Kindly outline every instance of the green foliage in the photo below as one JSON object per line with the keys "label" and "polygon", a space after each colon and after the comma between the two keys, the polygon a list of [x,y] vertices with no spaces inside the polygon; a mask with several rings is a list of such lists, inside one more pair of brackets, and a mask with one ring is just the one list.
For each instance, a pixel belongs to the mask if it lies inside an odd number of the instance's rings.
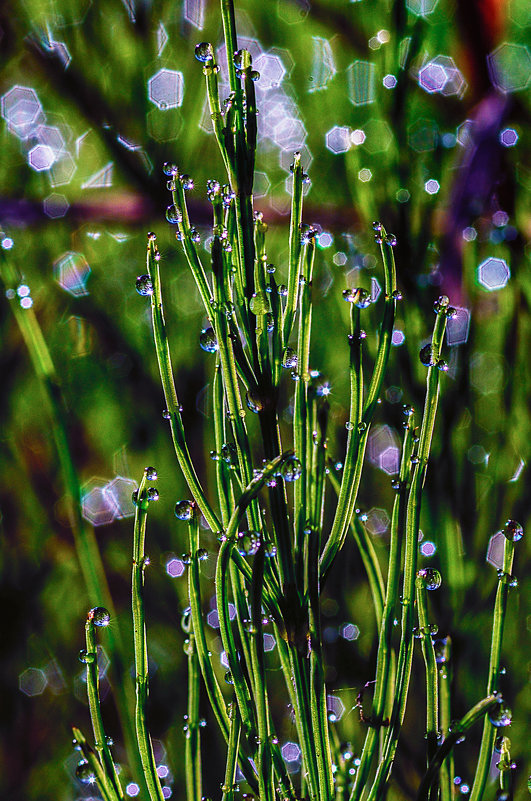
{"label": "green foliage", "polygon": [[[67,191],[72,204],[68,218],[18,232],[4,216],[1,274],[6,297],[3,312],[5,397],[2,586],[6,603],[20,610],[6,640],[7,687],[18,673],[20,693],[12,704],[16,743],[48,743],[28,777],[6,764],[3,790],[11,798],[73,797],[59,763],[64,761],[76,790],[95,781],[105,801],[119,801],[138,782],[141,798],[162,801],[164,786],[197,801],[204,795],[233,799],[239,765],[241,791],[272,799],[454,799],[468,783],[473,801],[522,792],[526,712],[521,638],[526,592],[512,577],[515,523],[498,536],[493,566],[484,563],[487,546],[509,517],[526,522],[524,478],[529,446],[529,268],[524,233],[528,221],[526,166],[498,141],[501,129],[517,130],[526,99],[509,112],[474,73],[482,56],[470,45],[470,91],[493,128],[476,135],[482,117],[467,106],[476,129],[464,126],[460,93],[427,93],[414,83],[439,79],[423,53],[446,52],[454,32],[442,4],[422,20],[400,3],[388,8],[313,4],[303,26],[304,4],[244,4],[265,46],[288,47],[295,65],[290,76],[307,129],[287,180],[257,116],[257,98],[267,104],[248,51],[238,49],[232,2],[221,2],[227,61],[211,48],[200,51],[208,102],[207,115],[192,44],[179,37],[169,6],[127,22],[120,10],[76,7],[55,11],[55,25],[69,24],[72,65],[62,69],[47,39],[51,9],[26,3],[12,22],[15,33],[36,25],[26,44],[40,70],[38,91],[47,109],[56,103],[78,137],[87,117],[93,130],[80,144],[79,173]],[[146,98],[144,88],[160,68],[182,70],[186,88],[183,108],[164,109]],[[376,103],[347,102],[374,88],[355,60],[372,62],[377,75],[396,74],[396,88],[375,90]],[[15,196],[27,174],[13,135],[5,133],[10,192]],[[445,330],[454,316],[444,293],[431,308],[442,291],[463,311],[472,310],[470,331],[458,345]],[[515,708],[510,738],[500,739],[500,781],[492,782],[491,764],[497,727],[511,723],[505,704]],[[109,157],[114,160],[114,188],[81,189]],[[116,204],[113,224],[86,222],[111,190]],[[489,258],[511,267],[508,284],[489,292]],[[87,510],[92,491],[114,523],[94,529]],[[67,757],[67,725],[76,720],[86,734],[91,716],[94,746],[75,728],[76,758]],[[138,257],[145,228],[140,203],[155,215],[144,268]],[[519,71],[490,54],[491,79],[506,82]],[[62,259],[75,250],[92,268],[86,295],[79,255],[61,275]],[[208,209],[195,198],[183,164],[207,190]],[[131,520],[134,511],[132,621],[128,614]],[[41,199],[44,173],[32,173],[26,195]],[[161,42],[159,16],[171,38],[166,52],[154,58],[154,42]],[[484,175],[497,185],[467,198],[468,187]],[[7,85],[24,84],[15,58],[6,66]],[[481,160],[484,142],[496,143],[497,169]],[[511,42],[520,47],[520,12],[514,4]],[[338,73],[324,79],[325,53],[333,54]],[[369,238],[372,220],[382,218],[397,238],[375,225],[375,247]],[[525,542],[516,545],[517,572],[525,574]],[[109,496],[112,470],[128,495]],[[272,185],[266,198],[254,195],[264,173]],[[216,38],[217,8],[201,36]],[[199,119],[212,121],[213,135],[198,134]],[[41,268],[54,261],[58,287]],[[301,759],[289,761],[281,747],[291,744]],[[344,48],[328,41],[329,28],[337,29]],[[78,622],[90,605],[83,644]],[[457,129],[461,144],[450,146],[449,129]],[[99,52],[102,69],[87,72]],[[132,508],[128,497],[142,473]],[[281,224],[291,198],[290,225]],[[135,115],[123,113],[126,95]],[[109,77],[120,75],[119,95]],[[239,29],[252,30],[243,14]]]}

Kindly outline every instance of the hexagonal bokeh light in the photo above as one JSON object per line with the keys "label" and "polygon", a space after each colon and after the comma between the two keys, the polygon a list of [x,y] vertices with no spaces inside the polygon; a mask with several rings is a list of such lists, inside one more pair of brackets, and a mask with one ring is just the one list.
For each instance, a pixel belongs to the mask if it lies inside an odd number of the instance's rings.
{"label": "hexagonal bokeh light", "polygon": [[330,722],[336,722],[340,720],[345,712],[345,706],[342,700],[337,696],[331,695],[327,695],[327,704],[328,718]]}
{"label": "hexagonal bokeh light", "polygon": [[503,569],[505,541],[505,537],[501,530],[490,537],[486,558],[487,562],[497,569]]}
{"label": "hexagonal bokeh light", "polygon": [[432,13],[437,5],[438,0],[406,0],[406,5],[409,11],[415,15],[425,17]]}
{"label": "hexagonal bokeh light", "polygon": [[19,676],[19,690],[29,697],[37,696],[42,694],[46,688],[48,682],[45,674],[43,670],[34,667],[30,667],[23,671]]}
{"label": "hexagonal bokeh light", "polygon": [[52,166],[55,160],[55,154],[53,150],[49,145],[41,144],[36,144],[28,153],[28,163],[31,168],[37,172],[49,170]]}
{"label": "hexagonal bokeh light", "polygon": [[88,294],[86,287],[87,281],[91,272],[91,268],[85,258],[82,254],[70,251],[64,254],[54,262],[53,269],[55,279],[61,288],[70,294],[75,297],[83,296]]}
{"label": "hexagonal bokeh light", "polygon": [[477,280],[483,287],[489,291],[497,290],[506,286],[511,274],[510,269],[506,262],[502,258],[489,257],[480,264],[477,269]]}
{"label": "hexagonal bokeh light", "polygon": [[348,92],[350,101],[355,105],[365,105],[374,102],[375,98],[375,65],[370,62],[360,60],[356,60],[347,67],[347,71]]}
{"label": "hexagonal bokeh light", "polygon": [[119,519],[133,516],[135,512],[135,508],[132,499],[133,492],[138,488],[138,484],[136,480],[121,476],[117,476],[107,483],[103,490],[103,492],[107,499],[110,506],[114,506],[115,510],[115,517]]}
{"label": "hexagonal bokeh light", "polygon": [[184,80],[182,72],[162,68],[148,80],[148,99],[161,110],[165,110],[180,107],[183,101],[184,87]]}
{"label": "hexagonal bokeh light", "polygon": [[507,93],[525,90],[531,81],[531,54],[528,48],[524,45],[513,43],[504,42],[487,57],[490,74],[493,84],[500,90]]}
{"label": "hexagonal bokeh light", "polygon": [[335,125],[326,133],[325,138],[326,146],[328,150],[335,154],[347,152],[351,146],[351,134],[349,126],[341,126]]}
{"label": "hexagonal bokeh light", "polygon": [[0,114],[6,122],[9,130],[21,139],[27,139],[35,129],[43,115],[42,105],[34,89],[30,87],[15,85],[0,98]]}
{"label": "hexagonal bokeh light", "polygon": [[395,431],[389,426],[384,424],[373,428],[369,436],[368,449],[369,459],[372,464],[389,475],[394,475],[399,472],[400,462],[400,453],[399,440]]}
{"label": "hexagonal bokeh light", "polygon": [[281,751],[283,759],[287,762],[293,762],[299,760],[301,756],[301,750],[298,744],[294,742],[288,741],[282,746]]}

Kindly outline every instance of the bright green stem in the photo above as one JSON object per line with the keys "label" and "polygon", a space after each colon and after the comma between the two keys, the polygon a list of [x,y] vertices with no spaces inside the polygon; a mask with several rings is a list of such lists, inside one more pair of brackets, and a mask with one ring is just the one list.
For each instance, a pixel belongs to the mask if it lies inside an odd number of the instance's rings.
{"label": "bright green stem", "polygon": [[[440,728],[444,739],[448,736],[450,728],[451,718],[451,639],[447,636],[445,648],[445,660],[438,665],[439,691]],[[441,801],[452,801],[452,797],[454,785],[454,765],[453,752],[451,752],[442,765],[440,773],[440,785]]]}
{"label": "bright green stem", "polygon": [[[438,717],[439,709],[437,665],[433,643],[428,620],[427,601],[427,591],[422,576],[418,576],[416,580],[416,594],[419,630],[426,674],[426,727],[427,749],[427,761],[428,765],[436,752],[439,732],[439,721]],[[437,793],[437,787],[434,785],[430,794],[434,800]]]}
{"label": "bright green stem", "polygon": [[275,794],[273,779],[271,746],[269,726],[268,703],[263,643],[262,622],[262,594],[264,578],[265,549],[262,543],[254,559],[253,568],[253,577],[250,593],[251,619],[251,663],[249,667],[252,672],[258,729],[257,767],[261,801],[273,801]]}
{"label": "bright green stem", "polygon": [[[117,620],[100,553],[93,528],[87,524],[81,514],[81,490],[72,455],[66,422],[68,413],[54,365],[40,326],[33,308],[23,309],[14,301],[11,308],[27,349],[36,375],[39,379],[48,408],[51,429],[63,477],[65,492],[70,508],[70,522],[76,553],[90,604],[106,606],[113,619]],[[112,669],[116,677],[116,700],[130,766],[139,785],[144,788],[142,771],[135,745],[134,725],[130,710],[133,694],[132,682],[125,664],[124,649],[118,625],[116,623],[108,633],[108,646]],[[0,274],[7,287],[14,287],[18,281],[16,274],[2,251],[0,262]]]}
{"label": "bright green stem", "polygon": [[221,639],[227,657],[229,669],[231,673],[240,717],[244,727],[245,733],[249,736],[255,729],[254,717],[251,713],[248,696],[250,691],[245,678],[234,638],[230,617],[229,604],[229,576],[228,569],[230,564],[232,552],[235,547],[235,541],[227,538],[221,545],[218,555],[215,580],[217,605]]}
{"label": "bright green stem", "polygon": [[403,586],[402,595],[402,629],[397,670],[395,697],[389,728],[386,733],[382,754],[374,782],[369,795],[369,801],[380,801],[392,767],[405,712],[412,663],[415,583],[417,569],[418,537],[422,491],[426,474],[439,396],[439,374],[438,363],[446,325],[446,309],[449,301],[446,299],[439,305],[432,337],[432,364],[428,369],[426,395],[417,455],[418,460],[414,468],[407,504]]}
{"label": "bright green stem", "polygon": [[283,318],[282,333],[282,343],[284,348],[288,345],[297,306],[297,302],[299,282],[299,259],[301,247],[301,233],[300,228],[302,220],[303,193],[302,188],[303,168],[301,162],[301,155],[297,151],[294,155],[293,170],[293,182],[289,242],[289,258],[288,291]]}
{"label": "bright green stem", "polygon": [[136,701],[135,718],[138,746],[146,783],[151,801],[164,801],[160,780],[157,774],[155,759],[146,720],[146,709],[148,694],[148,664],[144,600],[144,571],[146,563],[145,550],[145,540],[148,506],[146,494],[146,472],[145,470],[137,493],[134,528],[132,582],[132,607],[136,688]]}
{"label": "bright green stem", "polygon": [[91,769],[95,776],[96,782],[101,793],[104,801],[115,801],[116,796],[109,793],[109,788],[103,768],[95,752],[90,746],[82,733],[77,727],[73,727],[72,730],[74,738],[79,748],[84,759],[88,762]]}
{"label": "bright green stem", "polygon": [[185,768],[187,801],[201,801],[202,795],[201,762],[199,710],[200,686],[200,672],[194,633],[190,631],[187,647],[188,667],[188,695],[187,726],[185,748]]}
{"label": "bright green stem", "polygon": [[320,533],[318,529],[310,533],[307,540],[308,562],[308,573],[307,582],[308,586],[310,643],[311,644],[309,689],[314,745],[318,776],[320,801],[331,801],[334,794],[334,785],[328,727],[326,689],[324,677],[324,656],[322,650],[322,638],[320,612],[319,555],[320,547]]}
{"label": "bright green stem", "polygon": [[298,340],[298,367],[299,379],[296,384],[294,405],[293,426],[294,449],[303,469],[303,474],[300,480],[295,482],[294,491],[294,559],[299,587],[302,568],[301,549],[307,520],[310,515],[309,508],[311,473],[311,450],[309,442],[308,399],[308,385],[310,381],[309,364],[312,315],[311,294],[311,284],[315,254],[315,245],[312,240],[305,248],[303,261],[305,268],[303,275],[304,283],[300,288],[300,306]]}
{"label": "bright green stem", "polygon": [[223,793],[222,797],[222,801],[234,801],[234,787],[238,753],[239,749],[241,726],[241,721],[239,714],[238,707],[232,705],[229,716],[230,724],[230,731],[228,745],[224,785],[222,789]]}
{"label": "bright green stem", "polygon": [[151,297],[151,304],[154,340],[162,385],[167,409],[170,415],[170,422],[172,438],[177,459],[189,488],[200,510],[212,531],[217,533],[221,528],[221,523],[211,507],[201,486],[191,459],[185,437],[182,419],[174,381],[169,343],[166,330],[163,308],[158,257],[158,251],[155,243],[151,238],[148,242],[147,261],[148,272],[153,284],[153,293]]}
{"label": "bright green stem", "polygon": [[211,301],[211,295],[205,272],[202,264],[199,258],[195,244],[190,236],[190,224],[184,189],[178,173],[170,179],[174,182],[175,189],[172,192],[172,197],[173,203],[181,213],[182,219],[178,226],[186,259],[199,291],[207,317],[211,319],[212,312]]}
{"label": "bright green stem", "polygon": [[349,422],[352,427],[349,431],[342,482],[332,528],[321,558],[321,577],[325,578],[335,557],[343,545],[356,502],[366,445],[370,426],[381,390],[389,357],[396,310],[396,272],[393,249],[385,240],[386,232],[382,225],[379,235],[382,239],[381,252],[383,262],[385,295],[383,316],[376,359],[365,402],[363,402],[363,382],[361,356],[359,313],[353,306],[351,316],[350,351],[350,380],[351,388],[350,399]]}
{"label": "bright green stem", "polygon": [[320,561],[321,578],[324,582],[335,557],[344,543],[355,506],[362,470],[364,453],[368,435],[368,426],[362,422],[363,396],[362,344],[359,309],[353,304],[351,308],[351,322],[349,339],[350,349],[350,399],[347,446],[338,500],[330,534],[323,550]]}
{"label": "bright green stem", "polygon": [[99,672],[97,654],[97,647],[94,622],[89,613],[85,626],[86,643],[87,663],[87,693],[96,749],[99,752],[109,796],[118,799],[123,799],[124,797],[106,736],[102,719],[99,690]]}
{"label": "bright green stem", "polygon": [[[499,688],[500,662],[510,578],[512,573],[514,553],[514,542],[506,539],[504,545],[503,569],[499,577],[494,609],[487,691],[489,695],[498,692]],[[482,801],[484,794],[497,731],[486,717],[484,723],[479,757],[470,797],[470,801]]]}
{"label": "bright green stem", "polygon": [[430,788],[433,783],[436,779],[441,766],[454,747],[462,738],[475,722],[483,718],[488,712],[496,707],[499,702],[499,696],[491,694],[482,700],[477,704],[462,718],[458,722],[452,726],[452,730],[441,745],[437,750],[419,787],[417,794],[416,801],[428,801]]}
{"label": "bright green stem", "polygon": [[[380,632],[379,637],[376,671],[376,678],[371,715],[371,722],[365,740],[351,795],[351,801],[358,801],[364,789],[378,744],[378,735],[383,725],[394,654],[392,647],[392,637],[399,587],[401,550],[405,524],[405,507],[407,496],[407,484],[410,473],[410,460],[413,444],[413,429],[408,424],[404,439],[399,477],[400,487],[394,502],[391,524],[387,586],[383,611],[378,614],[377,598],[379,605],[383,605],[383,581],[378,571],[378,590],[373,589],[373,598],[377,614],[377,624]],[[372,544],[360,522],[355,518],[354,523],[354,530],[359,531],[358,538],[363,542],[362,536],[373,549]],[[376,579],[371,580],[369,570],[374,571],[374,564],[366,567],[370,583],[376,584]],[[363,558],[366,548],[360,549]]]}

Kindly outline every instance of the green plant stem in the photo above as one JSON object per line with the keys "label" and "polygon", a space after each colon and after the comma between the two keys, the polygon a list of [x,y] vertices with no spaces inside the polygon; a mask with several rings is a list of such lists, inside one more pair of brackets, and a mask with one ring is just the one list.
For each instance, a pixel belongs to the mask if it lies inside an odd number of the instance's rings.
{"label": "green plant stem", "polygon": [[[514,542],[505,538],[504,547],[503,568],[499,578],[494,609],[487,690],[487,694],[497,693],[499,689],[500,662],[509,588],[509,580],[512,573],[514,554]],[[479,756],[469,801],[482,801],[488,776],[496,735],[496,730],[485,716]]]}
{"label": "green plant stem", "polygon": [[385,240],[386,233],[383,225],[379,233],[382,239],[381,250],[384,272],[384,285],[385,289],[384,308],[376,359],[365,402],[363,402],[363,386],[359,313],[353,304],[351,315],[350,350],[350,380],[351,388],[350,399],[349,422],[352,427],[349,431],[343,474],[337,506],[330,534],[321,557],[321,577],[325,579],[336,555],[343,546],[356,502],[370,426],[381,390],[390,352],[396,309],[396,270],[393,249]]}
{"label": "green plant stem", "polygon": [[287,347],[291,333],[297,304],[299,281],[299,259],[301,248],[301,230],[303,199],[302,182],[303,170],[301,162],[301,155],[297,151],[294,155],[293,168],[293,183],[291,209],[289,243],[289,256],[288,289],[283,317],[282,330],[282,348]]}
{"label": "green plant stem", "polygon": [[[51,430],[63,478],[65,492],[69,507],[69,519],[77,559],[85,585],[89,604],[106,606],[115,622],[117,618],[99,549],[93,528],[87,524],[81,514],[82,502],[81,489],[73,458],[67,424],[68,412],[54,364],[33,307],[23,310],[14,299],[11,307],[47,404]],[[109,632],[107,642],[112,670],[117,679],[116,686],[116,700],[129,763],[139,786],[145,790],[141,766],[135,745],[134,724],[130,711],[133,695],[133,687],[124,656],[124,649],[119,627],[116,622]],[[0,252],[0,276],[7,287],[14,287],[18,281],[15,271],[5,256],[5,251]]]}
{"label": "green plant stem", "polygon": [[419,787],[415,801],[428,801],[430,788],[432,784],[436,779],[443,762],[451,752],[454,747],[461,739],[471,727],[474,723],[481,719],[500,702],[498,695],[490,695],[480,701],[461,718],[457,723],[452,726],[452,730],[444,741],[437,750]]}
{"label": "green plant stem", "polygon": [[154,340],[162,385],[167,409],[170,415],[170,424],[173,443],[178,462],[190,490],[202,514],[213,532],[221,531],[221,523],[211,507],[201,486],[191,459],[185,437],[179,402],[177,396],[171,362],[171,357],[164,317],[158,259],[156,245],[151,238],[148,242],[147,261],[148,272],[153,284],[153,293],[151,297],[151,304]]}
{"label": "green plant stem", "polygon": [[[351,801],[358,801],[363,791],[372,765],[378,742],[378,734],[383,724],[391,676],[394,653],[392,646],[392,636],[399,588],[401,551],[404,531],[408,484],[411,468],[410,459],[413,447],[414,429],[408,425],[405,432],[399,476],[400,488],[395,498],[391,523],[387,585],[383,610],[378,613],[383,596],[383,581],[378,570],[378,584],[373,577],[373,582],[378,587],[378,591],[373,590],[373,598],[377,615],[377,625],[379,629],[379,639],[376,670],[376,677],[371,715],[371,721],[365,740],[351,795]],[[359,540],[364,534],[369,546],[373,547],[361,523],[355,517],[354,522],[355,530],[360,529]],[[369,570],[374,571],[374,563],[366,569],[371,583]],[[375,564],[379,564],[373,549]],[[368,549],[363,547],[362,557]],[[364,560],[369,561],[370,553]]]}
{"label": "green plant stem", "polygon": [[185,747],[185,768],[187,801],[201,801],[202,795],[201,760],[199,711],[200,685],[200,672],[194,633],[190,630],[187,648],[188,672],[188,696],[187,727]]}
{"label": "green plant stem", "polygon": [[[445,649],[446,655],[446,660],[438,665],[439,690],[440,726],[443,738],[444,740],[448,735],[450,730],[451,716],[451,639],[447,636]],[[441,766],[440,777],[440,787],[441,801],[452,801],[452,796],[454,784],[454,763],[453,752],[450,753]]]}
{"label": "green plant stem", "polygon": [[[416,594],[419,630],[426,674],[426,728],[427,750],[427,760],[428,766],[436,751],[439,733],[439,723],[438,716],[439,708],[438,687],[437,666],[434,648],[428,620],[427,601],[427,591],[422,577],[417,576],[416,583]],[[430,790],[430,800],[435,801],[438,794],[438,788],[435,782]]]}
{"label": "green plant stem", "polygon": [[155,759],[146,720],[146,707],[148,695],[148,664],[144,601],[144,572],[146,563],[145,550],[145,540],[148,506],[146,494],[146,470],[144,472],[138,491],[135,514],[133,550],[132,585],[132,605],[136,690],[136,702],[135,717],[138,746],[146,783],[151,801],[165,801],[157,772]]}
{"label": "green plant stem", "polygon": [[110,789],[102,766],[95,752],[90,746],[82,733],[77,727],[73,727],[72,730],[74,738],[81,752],[83,757],[88,763],[94,774],[96,782],[101,793],[104,801],[115,801],[116,796],[110,793]]}
{"label": "green plant stem", "polygon": [[222,801],[234,801],[234,786],[240,738],[241,724],[238,707],[232,705],[229,717],[230,723],[230,731],[228,745],[224,783],[222,789]]}
{"label": "green plant stem", "polygon": [[374,781],[368,797],[370,801],[380,801],[392,766],[404,717],[410,678],[413,648],[414,595],[417,566],[419,522],[422,491],[426,475],[439,395],[439,371],[437,365],[439,358],[446,325],[446,304],[443,304],[437,313],[432,339],[433,364],[428,369],[426,395],[417,455],[407,502],[403,584],[402,597],[402,630],[398,661],[395,696],[389,728],[386,733],[382,754]]}
{"label": "green plant stem", "polygon": [[107,791],[110,797],[122,800],[124,796],[118,777],[105,732],[101,711],[99,688],[99,672],[95,631],[95,626],[90,613],[85,625],[86,645],[87,656],[90,660],[86,666],[87,693],[96,749],[99,754],[103,769]]}

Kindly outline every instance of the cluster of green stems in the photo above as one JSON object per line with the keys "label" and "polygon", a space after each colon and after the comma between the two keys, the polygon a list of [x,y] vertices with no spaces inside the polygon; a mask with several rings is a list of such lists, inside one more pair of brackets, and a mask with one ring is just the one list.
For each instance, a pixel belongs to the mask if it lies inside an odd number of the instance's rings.
{"label": "cluster of green stems", "polygon": [[[188,522],[188,589],[190,609],[187,625],[188,701],[185,755],[187,801],[202,799],[201,745],[199,707],[202,684],[228,750],[221,799],[233,800],[238,767],[260,801],[306,797],[314,801],[381,801],[388,786],[406,709],[417,624],[426,670],[426,772],[418,790],[418,799],[451,801],[453,780],[452,748],[475,721],[485,720],[480,755],[471,794],[472,801],[483,798],[496,733],[485,714],[499,703],[497,681],[508,587],[505,577],[512,572],[513,544],[506,541],[504,569],[496,599],[487,695],[450,729],[449,665],[437,663],[429,625],[426,586],[417,564],[420,511],[438,402],[442,346],[449,309],[448,298],[438,299],[422,416],[411,410],[407,417],[391,521],[387,577],[385,581],[374,547],[355,513],[368,437],[381,392],[390,350],[398,294],[393,250],[394,242],[380,223],[374,225],[383,263],[384,297],[376,357],[368,381],[364,376],[363,304],[352,302],[348,337],[350,389],[347,444],[341,477],[328,467],[328,403],[311,371],[312,291],[316,231],[302,222],[304,174],[300,154],[294,154],[287,287],[281,294],[268,264],[265,221],[253,208],[253,180],[256,145],[256,105],[250,53],[237,50],[233,2],[221,0],[231,95],[223,112],[220,106],[214,50],[203,47],[204,72],[213,128],[227,174],[227,187],[209,183],[214,223],[209,275],[203,264],[192,235],[183,183],[177,167],[167,168],[178,234],[216,342],[213,395],[215,451],[230,443],[236,454],[234,465],[216,461],[216,503],[209,500],[191,460],[177,394],[164,315],[159,253],[155,234],[148,234],[147,259],[155,349],[176,458],[192,495]],[[353,777],[348,773],[328,717],[320,605],[321,592],[350,531],[356,541],[370,586],[379,634],[373,698],[359,764]],[[145,471],[137,493],[134,529],[132,587],[136,703],[134,717],[129,711],[122,649],[116,625],[109,630],[108,643],[115,666],[120,705],[132,769],[149,801],[164,799],[146,720],[148,669],[144,599],[145,540],[149,501]],[[55,371],[33,312],[16,310],[17,319],[49,401],[57,447],[72,500],[74,537],[91,599],[113,610],[96,544],[78,512],[80,497],[63,423]],[[298,787],[283,761],[271,709],[262,631],[264,614],[273,625],[288,701],[292,705],[302,764]],[[100,706],[98,659],[87,660],[87,691],[96,747],[95,753],[77,728],[75,739],[106,801],[123,801],[124,794],[104,731]],[[232,697],[228,703],[211,656],[202,603],[200,517],[219,540],[215,578],[220,634],[228,662]],[[279,405],[286,364],[293,368],[293,422],[288,448],[282,444]],[[249,410],[258,416],[260,441],[252,443],[245,420]],[[86,652],[96,654],[94,621],[89,613],[86,624]],[[324,520],[327,485],[337,496],[332,524]],[[257,538],[251,559],[240,545],[248,531]],[[398,647],[393,646],[397,616],[401,627]],[[254,468],[259,451],[264,461]],[[237,611],[231,621],[230,602]]]}

